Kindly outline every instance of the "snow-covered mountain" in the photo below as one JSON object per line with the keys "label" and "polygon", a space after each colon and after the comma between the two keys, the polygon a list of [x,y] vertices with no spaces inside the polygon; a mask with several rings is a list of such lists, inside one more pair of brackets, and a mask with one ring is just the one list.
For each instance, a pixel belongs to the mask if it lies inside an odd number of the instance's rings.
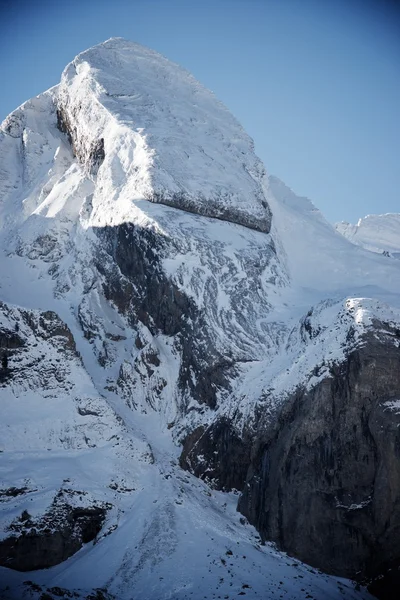
{"label": "snow-covered mountain", "polygon": [[360,219],[356,225],[352,225],[346,222],[340,222],[335,225],[336,230],[352,242],[373,252],[382,253],[389,257],[400,258],[400,214],[392,213],[378,215],[370,215]]}
{"label": "snow-covered mountain", "polygon": [[[400,529],[399,409],[400,263],[356,246],[333,229],[308,199],[300,198],[275,177],[268,178],[248,136],[227,109],[185,71],[153,51],[115,37],[77,56],[65,69],[60,84],[22,105],[3,122],[0,132],[0,395],[1,399],[0,578],[4,598],[66,597],[131,599],[230,598],[368,598],[370,593],[349,581],[368,582],[400,563],[396,532]],[[381,594],[376,581],[370,589]]]}

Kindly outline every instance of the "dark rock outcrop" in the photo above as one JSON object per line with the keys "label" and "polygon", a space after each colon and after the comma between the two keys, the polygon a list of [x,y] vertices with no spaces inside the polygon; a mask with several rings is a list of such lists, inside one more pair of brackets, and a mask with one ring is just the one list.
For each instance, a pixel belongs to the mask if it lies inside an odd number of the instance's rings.
{"label": "dark rock outcrop", "polygon": [[180,467],[190,471],[200,478],[208,481],[213,486],[225,490],[242,490],[250,462],[250,453],[251,445],[250,440],[242,438],[230,421],[225,418],[221,418],[207,428],[203,427],[197,428],[185,439],[180,459]]}
{"label": "dark rock outcrop", "polygon": [[159,203],[202,216],[210,217],[238,224],[265,233],[269,233],[271,228],[272,215],[269,206],[265,199],[260,197],[260,203],[263,207],[265,213],[265,217],[251,215],[245,208],[241,209],[240,206],[224,204],[218,196],[205,198],[193,197],[184,193],[170,193],[166,190],[162,190],[148,195],[146,199],[155,203]]}
{"label": "dark rock outcrop", "polygon": [[375,322],[375,328],[366,334],[357,348],[351,352],[343,363],[332,367],[330,375],[310,390],[301,387],[280,406],[276,418],[266,420],[258,408],[254,428],[241,430],[227,419],[221,419],[207,428],[201,427],[195,430],[184,440],[181,465],[200,477],[210,479],[213,485],[221,489],[235,488],[243,491],[237,507],[258,530],[263,540],[274,540],[281,549],[326,572],[367,582],[374,581],[371,588],[380,598],[389,598],[387,581],[399,581],[400,550],[400,408],[393,410],[393,401],[400,398],[400,354],[397,331],[385,324]]}
{"label": "dark rock outcrop", "polygon": [[276,541],[280,547],[304,561],[327,572],[361,580],[368,580],[400,565],[400,413],[390,409],[390,401],[400,398],[400,352],[397,344],[380,340],[374,331],[364,338],[363,345],[350,354],[346,361],[331,370],[331,377],[325,379],[310,391],[300,390],[285,403],[278,420],[270,430],[258,435],[258,448],[250,464],[247,480],[238,508],[257,528],[264,539]]}
{"label": "dark rock outcrop", "polygon": [[27,511],[23,512],[18,520],[13,522],[9,528],[12,534],[0,541],[0,565],[19,571],[28,571],[50,567],[60,563],[76,553],[84,544],[94,540],[101,529],[106,515],[107,507],[100,506],[86,507],[73,507],[67,504],[55,503],[41,519],[32,519]]}
{"label": "dark rock outcrop", "polygon": [[[14,326],[14,330],[2,327],[0,329],[0,385],[4,384],[11,378],[12,374],[10,367],[10,357],[26,344],[18,332],[19,326],[17,321]],[[0,302],[0,311],[6,306]]]}
{"label": "dark rock outcrop", "polygon": [[182,358],[179,376],[179,384],[185,398],[185,390],[200,403],[215,408],[218,389],[229,389],[229,371],[235,367],[232,361],[228,361],[217,352],[210,337],[210,333],[206,314],[198,309],[193,300],[182,292],[178,288],[164,273],[161,263],[167,252],[167,243],[160,234],[127,223],[119,226],[94,230],[102,243],[102,250],[97,257],[96,266],[103,279],[103,290],[105,297],[115,305],[119,311],[127,316],[132,327],[136,326],[139,321],[145,325],[153,335],[160,333],[170,336],[175,336],[176,347]]}
{"label": "dark rock outcrop", "polygon": [[[60,361],[60,355],[80,361],[74,338],[68,327],[54,311],[30,311],[8,305],[0,301],[0,312],[5,318],[5,323],[0,329],[0,385],[6,385],[13,381],[22,381],[36,376],[36,382],[40,381],[45,389],[52,385],[62,384],[70,388],[69,372],[64,361]],[[45,354],[34,350],[40,342],[45,342],[45,346],[53,351]]]}
{"label": "dark rock outcrop", "polygon": [[[29,598],[32,600],[65,600],[69,599],[78,600],[116,600],[114,595],[111,595],[106,588],[95,588],[89,592],[81,589],[68,589],[57,586],[49,587],[45,585],[40,585],[34,581],[27,580],[20,586],[21,598]],[[13,600],[16,595],[12,595]],[[3,599],[7,600],[8,596]]]}
{"label": "dark rock outcrop", "polygon": [[82,164],[86,165],[87,171],[92,175],[96,175],[105,157],[104,138],[100,138],[92,141],[79,139],[76,126],[74,123],[74,118],[69,115],[68,111],[60,104],[56,110],[57,122],[57,129],[66,135],[74,155]]}

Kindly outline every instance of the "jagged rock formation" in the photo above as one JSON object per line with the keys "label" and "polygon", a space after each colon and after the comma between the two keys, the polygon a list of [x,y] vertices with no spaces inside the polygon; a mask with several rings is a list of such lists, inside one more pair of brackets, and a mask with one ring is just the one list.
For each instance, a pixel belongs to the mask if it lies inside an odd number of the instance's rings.
{"label": "jagged rock formation", "polygon": [[[398,426],[400,313],[396,308],[400,294],[399,263],[354,246],[332,228],[307,198],[299,198],[277,178],[267,177],[250,140],[227,110],[185,71],[154,52],[121,39],[112,39],[79,55],[65,70],[60,84],[18,108],[0,128],[0,243],[2,274],[0,285],[0,387],[3,419],[0,440],[5,467],[0,498],[0,563],[14,569],[38,569],[66,561],[28,585],[4,567],[0,573],[10,583],[6,598],[33,598],[74,583],[77,597],[91,597],[91,590],[123,600],[134,590],[141,598],[185,598],[193,585],[197,596],[238,594],[253,597],[281,595],[297,600],[303,588],[315,598],[368,598],[367,593],[292,561],[261,541],[248,522],[255,525],[263,541],[272,540],[289,553],[328,572],[365,581],[398,566],[399,488]],[[214,489],[241,492],[237,501]]]}

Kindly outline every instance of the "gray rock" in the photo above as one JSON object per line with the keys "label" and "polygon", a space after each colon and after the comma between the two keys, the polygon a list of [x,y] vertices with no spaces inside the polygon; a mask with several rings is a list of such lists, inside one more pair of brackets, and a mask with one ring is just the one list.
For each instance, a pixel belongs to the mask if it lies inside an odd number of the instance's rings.
{"label": "gray rock", "polygon": [[[182,396],[185,397],[185,390],[200,403],[215,408],[218,388],[229,389],[229,379],[227,375],[234,366],[232,361],[226,360],[215,348],[205,313],[198,310],[192,299],[180,291],[174,283],[166,277],[161,264],[167,250],[167,241],[163,240],[162,236],[128,223],[115,227],[101,228],[94,230],[102,243],[102,248],[95,265],[103,280],[103,291],[107,300],[112,301],[121,313],[126,315],[133,329],[139,321],[144,324],[154,336],[160,332],[168,336],[175,336],[177,348],[182,357],[179,379]],[[190,369],[195,375],[195,382],[190,374]]]}
{"label": "gray rock", "polygon": [[180,465],[220,489],[242,489],[237,509],[258,529],[263,540],[271,540],[288,553],[326,572],[359,580],[364,583],[373,581],[371,588],[380,598],[389,598],[390,582],[399,581],[400,549],[400,411],[391,410],[389,401],[400,398],[400,353],[397,341],[400,333],[381,323],[375,323],[375,329],[366,334],[358,347],[350,353],[344,362],[331,368],[330,375],[310,390],[300,388],[283,402],[274,419],[266,418],[260,405],[252,428],[248,422],[242,430],[232,421],[221,417],[209,427],[199,427],[184,439]]}
{"label": "gray rock", "polygon": [[180,458],[180,467],[190,471],[200,478],[206,480],[214,487],[225,490],[242,490],[250,462],[250,454],[251,444],[248,439],[243,439],[229,420],[225,418],[217,419],[209,428],[202,427],[196,428],[184,441],[183,448]]}
{"label": "gray rock", "polygon": [[224,206],[219,197],[209,198],[200,198],[192,197],[182,192],[178,194],[176,193],[171,194],[166,190],[159,191],[147,196],[146,199],[155,203],[160,203],[196,214],[214,218],[238,224],[265,233],[269,233],[271,228],[272,214],[268,205],[265,199],[261,200],[262,205],[265,211],[265,218],[262,219],[258,216],[254,216],[248,213],[247,209],[242,209],[238,206]]}
{"label": "gray rock", "polygon": [[331,377],[323,380],[311,391],[299,390],[285,404],[276,423],[264,432],[259,432],[243,493],[238,508],[258,529],[263,539],[273,540],[283,549],[304,561],[329,573],[361,580],[368,580],[400,564],[400,414],[390,409],[387,402],[400,396],[400,353],[397,345],[377,339],[376,332],[371,332],[365,337],[363,345],[350,354],[345,362],[331,369]]}
{"label": "gray rock", "polygon": [[67,559],[79,550],[83,544],[93,541],[101,529],[106,515],[106,508],[97,506],[81,508],[72,507],[66,504],[55,503],[45,515],[39,519],[32,520],[26,510],[19,519],[10,525],[11,535],[0,541],[0,565],[19,571],[29,571],[51,567]]}

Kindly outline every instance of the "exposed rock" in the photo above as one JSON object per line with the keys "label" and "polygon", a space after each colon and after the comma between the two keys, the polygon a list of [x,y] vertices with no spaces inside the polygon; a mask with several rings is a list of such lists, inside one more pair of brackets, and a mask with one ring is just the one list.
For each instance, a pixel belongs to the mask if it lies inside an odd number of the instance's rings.
{"label": "exposed rock", "polygon": [[381,600],[398,600],[398,592],[400,584],[400,567],[397,568],[389,569],[373,580],[368,586],[368,591]]}
{"label": "exposed rock", "polygon": [[0,489],[0,501],[2,501],[2,498],[17,497],[17,496],[25,494],[28,490],[28,488],[26,487],[19,488],[15,487],[9,487],[11,488],[4,489]]}
{"label": "exposed rock", "polygon": [[330,375],[310,390],[301,387],[281,405],[276,418],[268,420],[259,407],[253,428],[238,429],[234,422],[222,417],[208,427],[200,426],[184,439],[180,465],[220,489],[243,489],[238,508],[259,531],[263,540],[274,540],[281,549],[326,572],[371,583],[371,591],[381,598],[392,598],[390,588],[399,581],[400,549],[400,409],[397,405],[400,397],[400,355],[397,330],[385,324],[375,322],[374,327],[344,362],[331,368]]}
{"label": "exposed rock", "polygon": [[14,534],[0,541],[0,565],[20,571],[29,571],[51,567],[67,559],[79,550],[83,544],[93,541],[101,529],[105,518],[107,508],[98,506],[88,507],[73,507],[56,501],[49,511],[40,519],[32,519],[27,511],[23,512],[19,520],[12,523],[9,528]]}
{"label": "exposed rock", "polygon": [[8,350],[12,350],[20,348],[24,345],[24,342],[20,335],[15,331],[0,329],[0,351]]}
{"label": "exposed rock", "polygon": [[400,397],[400,352],[397,344],[380,339],[374,331],[365,337],[364,344],[352,353],[345,362],[331,370],[331,377],[324,379],[310,391],[300,390],[285,403],[278,420],[269,429],[259,432],[242,497],[238,508],[260,532],[263,539],[277,542],[279,547],[308,563],[331,573],[361,580],[372,578],[400,564],[400,413],[390,409],[390,401]]}
{"label": "exposed rock", "polygon": [[245,226],[252,229],[266,233],[270,233],[272,216],[268,205],[265,199],[261,201],[266,214],[265,218],[261,220],[258,216],[254,216],[248,213],[246,209],[241,210],[239,206],[233,206],[225,205],[218,196],[209,198],[197,197],[193,197],[182,192],[178,193],[170,193],[167,190],[163,191],[158,191],[147,195],[146,199],[152,202],[163,204],[203,216],[211,217]]}
{"label": "exposed rock", "polygon": [[[7,359],[0,364],[0,384],[5,385],[12,381],[22,382],[33,376],[46,388],[57,386],[63,384],[68,388],[72,384],[68,379],[68,370],[65,361],[60,361],[59,354],[67,355],[71,360],[80,360],[76,348],[75,341],[71,332],[67,326],[54,311],[41,312],[19,309],[0,302],[0,316],[4,316],[6,325],[0,326],[0,358]],[[51,357],[49,353],[44,355],[32,351],[31,343],[37,346],[38,341],[43,341],[49,344],[54,352]],[[40,367],[34,374],[30,371],[34,367]],[[2,368],[6,362],[6,368]]]}
{"label": "exposed rock", "polygon": [[78,406],[78,413],[82,416],[89,416],[87,415],[95,416],[99,416],[99,412],[83,407]]}
{"label": "exposed rock", "polygon": [[[122,313],[127,316],[132,326],[136,326],[139,321],[145,325],[154,336],[160,332],[168,336],[176,336],[176,345],[182,357],[179,379],[179,384],[184,396],[185,389],[201,404],[206,404],[212,408],[216,407],[216,393],[219,388],[229,389],[229,379],[227,375],[234,366],[233,362],[225,360],[214,347],[206,321],[206,314],[198,310],[192,298],[186,295],[167,277],[161,267],[161,262],[165,254],[166,242],[161,236],[147,229],[136,228],[131,224],[124,224],[115,228],[110,227],[96,230],[98,237],[102,240],[104,253],[98,256],[96,267],[103,276],[103,290],[107,300],[112,301]],[[147,357],[147,363],[155,365],[158,358]],[[136,345],[139,349],[142,343],[137,337]]]}
{"label": "exposed rock", "polygon": [[[97,588],[89,592],[78,589],[70,589],[62,588],[58,586],[48,587],[44,585],[41,585],[29,580],[24,582],[21,591],[23,598],[29,597],[27,598],[34,600],[57,600],[61,598],[65,600],[70,598],[77,600],[115,600],[115,596],[111,595],[105,588]],[[27,597],[24,593],[27,592]]]}
{"label": "exposed rock", "polygon": [[96,174],[99,168],[104,160],[105,156],[104,143],[104,138],[100,138],[92,143],[91,148],[89,152],[89,169],[91,174]]}
{"label": "exposed rock", "polygon": [[186,437],[180,459],[180,465],[185,469],[189,470],[199,477],[208,481],[211,485],[221,489],[229,490],[233,489],[242,490],[245,480],[250,461],[250,454],[251,444],[249,440],[242,439],[241,435],[235,431],[235,427],[225,418],[218,420],[209,427],[199,427]]}
{"label": "exposed rock", "polygon": [[68,140],[71,146],[74,156],[76,156],[80,162],[86,166],[88,172],[92,175],[96,175],[98,170],[105,158],[104,137],[91,141],[88,145],[88,141],[79,139],[74,121],[69,115],[67,110],[60,104],[57,109],[56,113],[57,117],[57,127],[62,133],[66,134]]}
{"label": "exposed rock", "polygon": [[75,156],[74,144],[73,140],[74,134],[73,127],[70,121],[66,112],[63,107],[59,107],[56,112],[57,118],[57,127],[62,133],[66,134],[68,140],[72,147]]}
{"label": "exposed rock", "polygon": [[61,338],[66,348],[76,354],[76,348],[75,341],[71,332],[64,322],[63,323],[56,313],[52,311],[47,311],[41,314],[39,321],[40,330],[39,335],[45,340],[56,336]]}

